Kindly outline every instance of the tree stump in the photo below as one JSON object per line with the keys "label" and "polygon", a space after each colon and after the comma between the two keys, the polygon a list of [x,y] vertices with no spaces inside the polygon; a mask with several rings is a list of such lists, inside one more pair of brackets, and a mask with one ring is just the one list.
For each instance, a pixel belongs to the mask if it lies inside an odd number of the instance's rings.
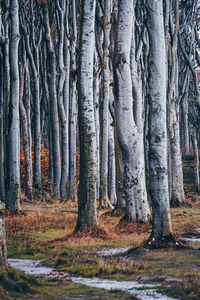
{"label": "tree stump", "polygon": [[0,270],[5,269],[8,267],[7,255],[6,238],[5,225],[4,216],[3,212],[0,211]]}

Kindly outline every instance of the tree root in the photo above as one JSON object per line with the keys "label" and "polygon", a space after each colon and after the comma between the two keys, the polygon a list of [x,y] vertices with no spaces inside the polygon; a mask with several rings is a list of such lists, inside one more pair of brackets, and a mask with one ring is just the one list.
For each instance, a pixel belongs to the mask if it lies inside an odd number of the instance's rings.
{"label": "tree root", "polygon": [[152,249],[150,250],[159,249],[164,249],[168,248],[177,249],[191,249],[183,243],[179,241],[173,233],[172,233],[168,235],[162,235],[161,237],[157,238],[156,239],[152,233],[151,235],[147,241],[146,241],[142,247],[146,249]]}

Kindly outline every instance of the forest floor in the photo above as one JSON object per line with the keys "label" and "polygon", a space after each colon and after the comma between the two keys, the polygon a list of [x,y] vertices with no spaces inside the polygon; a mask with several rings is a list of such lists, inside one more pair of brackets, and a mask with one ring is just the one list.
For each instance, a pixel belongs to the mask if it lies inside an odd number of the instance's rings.
{"label": "forest floor", "polygon": [[[187,200],[191,207],[171,208],[173,229],[177,239],[182,242],[188,247],[178,250],[171,248],[159,250],[145,250],[141,247],[130,256],[114,255],[113,248],[117,251],[133,247],[136,248],[148,239],[151,229],[151,224],[121,223],[120,220],[124,213],[117,211],[113,214],[108,210],[98,210],[98,229],[93,231],[74,234],[77,215],[77,207],[72,203],[61,203],[47,204],[35,202],[33,206],[24,202],[21,214],[15,215],[5,212],[7,236],[8,257],[17,258],[40,259],[43,265],[53,267],[58,273],[65,272],[78,277],[115,279],[116,280],[132,280],[137,282],[154,284],[159,292],[177,299],[200,299],[200,197],[191,195]],[[59,279],[44,278],[25,275],[21,272],[10,268],[9,276],[19,283],[19,288],[8,286],[4,276],[0,273],[0,299],[61,299],[137,299],[136,295],[130,295],[117,289],[107,291]],[[184,174],[185,180],[191,180],[190,167],[185,164],[189,171]],[[188,189],[191,193],[193,188],[191,184]]]}

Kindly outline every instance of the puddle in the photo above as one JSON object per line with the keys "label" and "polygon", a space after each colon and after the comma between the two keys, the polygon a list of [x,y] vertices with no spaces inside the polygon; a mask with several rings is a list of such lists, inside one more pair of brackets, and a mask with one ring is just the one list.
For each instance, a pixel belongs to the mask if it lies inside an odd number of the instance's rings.
{"label": "puddle", "polygon": [[195,227],[194,232],[189,232],[182,234],[182,237],[184,241],[189,242],[200,242],[200,228],[196,228]]}
{"label": "puddle", "polygon": [[40,264],[43,262],[39,260],[19,259],[8,259],[10,266],[23,271],[27,274],[32,275],[43,276],[51,278],[54,278],[70,280],[76,283],[83,284],[92,287],[99,288],[103,288],[107,290],[117,289],[125,291],[129,293],[138,297],[139,299],[146,300],[160,299],[165,300],[175,300],[173,299],[160,293],[156,292],[156,286],[152,284],[144,284],[132,281],[123,281],[104,279],[97,278],[93,278],[75,277],[67,273],[63,272],[58,272],[49,267],[44,267]]}
{"label": "puddle", "polygon": [[99,254],[103,256],[110,256],[122,253],[124,253],[129,249],[131,248],[129,247],[126,247],[122,248],[112,248],[96,252]]}

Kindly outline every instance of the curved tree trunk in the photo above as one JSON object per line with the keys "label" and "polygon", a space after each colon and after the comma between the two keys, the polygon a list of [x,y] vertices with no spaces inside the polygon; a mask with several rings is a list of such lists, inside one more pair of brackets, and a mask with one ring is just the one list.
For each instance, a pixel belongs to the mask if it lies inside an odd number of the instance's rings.
{"label": "curved tree trunk", "polygon": [[89,0],[87,1],[83,1],[82,7],[81,36],[79,55],[79,65],[80,67],[78,81],[78,87],[79,99],[78,103],[79,107],[79,126],[80,148],[80,179],[79,192],[78,213],[78,217],[76,227],[76,231],[81,230],[85,228],[89,230],[97,225],[96,198],[97,170],[96,147],[96,138],[94,112],[93,91],[93,66],[94,58],[93,60],[94,52],[94,28],[96,0]]}
{"label": "curved tree trunk", "polygon": [[142,102],[135,112],[136,117],[134,120],[133,107],[133,91],[131,67],[130,68],[131,59],[130,55],[131,53],[133,28],[134,16],[134,8],[133,1],[129,0],[124,1],[120,1],[119,4],[118,23],[116,41],[114,60],[115,84],[116,108],[116,125],[119,144],[122,152],[122,156],[124,167],[124,181],[123,186],[126,202],[126,212],[125,219],[129,221],[136,220],[136,221],[147,222],[150,216],[150,212],[145,194],[146,189],[145,184],[144,162],[142,167],[141,162],[144,158],[144,150],[142,150],[140,138],[141,132],[139,125],[139,118],[137,121],[137,117],[140,113],[139,108],[142,109]]}
{"label": "curved tree trunk", "polygon": [[[64,103],[64,90],[66,74],[67,71],[64,64],[64,46],[68,47],[65,45],[66,31],[68,23],[68,3],[64,3],[67,1],[62,1],[61,6],[59,5],[59,1],[57,1],[57,5],[60,19],[60,29],[58,57],[58,62],[60,73],[59,81],[58,86],[58,106],[61,124],[62,146],[62,159],[61,176],[60,189],[61,201],[65,201],[67,196],[66,191],[68,173],[68,121],[65,110]],[[65,27],[65,22],[67,22],[67,24]],[[68,50],[68,54],[69,56],[69,52]]]}

